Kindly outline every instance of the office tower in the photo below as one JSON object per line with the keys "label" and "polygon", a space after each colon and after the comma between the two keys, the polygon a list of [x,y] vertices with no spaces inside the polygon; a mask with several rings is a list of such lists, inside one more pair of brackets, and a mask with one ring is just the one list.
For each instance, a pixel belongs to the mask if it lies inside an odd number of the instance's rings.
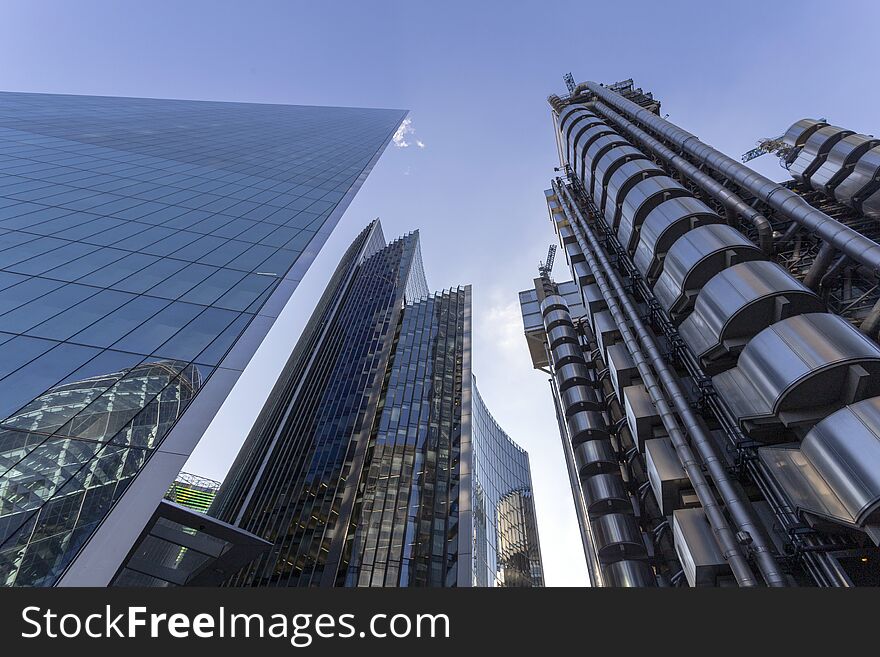
{"label": "office tower", "polygon": [[471,371],[471,298],[469,286],[429,295],[421,260],[418,232],[386,244],[378,219],[365,229],[347,250],[214,502],[210,514],[274,543],[272,549],[229,581],[235,586],[542,586],[542,576],[528,459],[491,417],[476,390]]}
{"label": "office tower", "polygon": [[207,512],[220,486],[220,482],[181,471],[165,495],[165,499],[202,513]]}
{"label": "office tower", "polygon": [[7,585],[107,585],[229,391],[403,118],[403,111],[11,93],[0,93],[0,583]]}
{"label": "office tower", "polygon": [[848,586],[880,583],[880,348],[877,343],[880,326],[880,249],[876,219],[880,166],[880,141],[812,119],[797,120],[780,138],[764,140],[744,161],[766,152],[777,152],[793,179],[778,184],[661,117],[659,101],[628,81],[612,85],[578,84],[568,75],[569,95],[549,97],[561,171],[545,193],[551,219],[572,278],[557,283],[549,277],[553,262],[543,263],[533,287],[519,294],[532,364],[549,375],[589,570],[594,586],[786,586],[793,585]]}

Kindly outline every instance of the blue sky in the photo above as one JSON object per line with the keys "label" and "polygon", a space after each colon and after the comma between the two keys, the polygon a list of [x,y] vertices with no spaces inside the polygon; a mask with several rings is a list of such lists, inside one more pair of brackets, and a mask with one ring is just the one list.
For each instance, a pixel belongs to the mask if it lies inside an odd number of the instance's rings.
{"label": "blue sky", "polygon": [[[747,151],[760,137],[780,135],[794,120],[812,115],[869,135],[880,130],[876,35],[880,6],[877,2],[664,2],[406,2],[213,0],[71,1],[3,0],[0,10],[0,90],[311,104],[409,108],[414,131],[406,148],[389,147],[191,460],[188,468],[205,476],[222,477],[342,250],[367,221],[379,215],[389,238],[419,227],[429,284],[437,289],[468,282],[474,286],[474,366],[483,396],[499,422],[530,452],[548,585],[582,585],[586,577],[545,376],[530,369],[515,294],[529,284],[553,237],[542,195],[557,163],[546,95],[565,90],[561,75],[571,70],[577,80],[611,82],[630,77],[661,100],[670,119],[733,156]],[[762,172],[781,180],[787,173],[766,155],[754,163]]]}

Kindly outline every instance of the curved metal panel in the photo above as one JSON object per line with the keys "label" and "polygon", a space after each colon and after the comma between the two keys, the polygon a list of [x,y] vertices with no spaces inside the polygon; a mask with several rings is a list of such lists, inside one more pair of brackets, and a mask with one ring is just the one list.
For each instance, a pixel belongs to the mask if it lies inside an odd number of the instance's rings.
{"label": "curved metal panel", "polygon": [[834,188],[844,180],[853,170],[857,162],[867,151],[876,146],[880,145],[880,141],[860,134],[852,134],[843,138],[832,147],[823,163],[810,178],[810,184],[814,189],[829,195],[833,195]]}
{"label": "curved metal panel", "polygon": [[817,424],[807,435],[801,445],[801,452],[812,464],[838,498],[857,524],[861,526],[880,520],[880,430],[880,397],[873,397],[848,406],[832,414]]}
{"label": "curved metal panel", "polygon": [[568,310],[554,309],[548,311],[544,316],[544,323],[545,327],[548,332],[558,325],[567,324],[571,324],[571,317]]}
{"label": "curved metal panel", "polygon": [[880,347],[839,316],[828,313],[810,313],[784,319],[765,329],[752,338],[741,353],[736,367],[713,377],[713,384],[745,431],[757,439],[778,439],[778,427],[808,427],[843,406],[880,393]]}
{"label": "curved metal panel", "polygon": [[570,163],[575,173],[582,182],[584,181],[584,173],[586,166],[585,158],[586,150],[594,141],[602,136],[616,134],[613,129],[603,123],[598,123],[589,127],[578,134],[576,139],[573,144],[573,159]]}
{"label": "curved metal panel", "polygon": [[689,195],[664,201],[650,211],[642,224],[633,262],[651,284],[660,274],[666,254],[673,244],[685,233],[699,226],[716,223],[722,223],[722,218],[701,201]]}
{"label": "curved metal panel", "polygon": [[609,438],[607,425],[603,416],[600,412],[592,411],[580,411],[568,418],[570,434],[570,438],[573,446],[576,446],[584,442]]}
{"label": "curved metal panel", "polygon": [[559,368],[555,372],[558,387],[560,391],[565,391],[567,388],[578,385],[589,385],[591,381],[589,370],[582,361],[581,363],[570,363]]}
{"label": "curved metal panel", "polygon": [[583,352],[580,345],[567,342],[560,344],[552,350],[553,361],[556,368],[572,362],[584,362]]}
{"label": "curved metal panel", "polygon": [[647,160],[647,156],[639,150],[628,144],[622,144],[610,149],[591,165],[593,179],[590,191],[596,205],[601,209],[604,199],[604,192],[610,178],[619,167],[632,160]]}
{"label": "curved metal panel", "polygon": [[594,411],[601,411],[604,405],[596,393],[592,388],[585,385],[577,385],[569,388],[562,392],[562,404],[566,417],[583,410]]}
{"label": "curved metal panel", "polygon": [[802,147],[813,133],[820,128],[827,125],[826,121],[807,118],[799,120],[788,129],[783,137],[783,142],[791,147],[798,148]]}
{"label": "curved metal panel", "polygon": [[600,562],[606,564],[627,559],[636,559],[646,556],[646,551],[638,524],[633,516],[618,513],[604,515],[597,518],[592,523],[594,537]]}
{"label": "curved metal panel", "polygon": [[649,177],[662,175],[665,173],[649,160],[636,159],[625,163],[615,170],[608,181],[603,196],[602,212],[607,222],[612,229],[616,229],[619,219],[621,204],[626,195],[635,184]]}
{"label": "curved metal panel", "polygon": [[547,331],[547,337],[549,346],[552,349],[565,342],[577,344],[578,340],[577,334],[573,326],[569,323],[565,324],[561,324]]}
{"label": "curved metal panel", "polygon": [[591,518],[611,513],[623,513],[632,511],[632,504],[622,479],[619,473],[607,473],[583,477],[580,481],[588,513]]}
{"label": "curved metal panel", "polygon": [[578,156],[576,146],[578,140],[585,130],[591,127],[602,124],[602,119],[591,113],[586,111],[572,117],[566,128],[564,142],[569,165],[574,169]]}
{"label": "curved metal panel", "polygon": [[567,131],[569,127],[569,122],[573,120],[578,114],[586,114],[592,116],[596,116],[591,112],[582,104],[569,104],[558,116],[558,123],[560,132],[567,138]]}
{"label": "curved metal panel", "polygon": [[662,202],[672,198],[691,196],[690,192],[673,179],[664,175],[647,178],[638,182],[628,190],[621,204],[619,225],[617,229],[617,234],[621,243],[628,252],[632,254],[636,246],[640,229],[648,213]]}
{"label": "curved metal panel", "polygon": [[629,145],[623,137],[616,133],[601,136],[592,142],[585,152],[584,159],[585,164],[583,170],[583,185],[586,190],[591,191],[594,183],[594,174],[596,166],[602,157],[608,152],[615,147]]}
{"label": "curved metal panel", "polygon": [[803,147],[789,167],[789,171],[794,179],[800,182],[809,183],[812,175],[824,162],[831,148],[843,138],[854,133],[853,131],[834,126],[823,126],[810,135]]}
{"label": "curved metal panel", "polygon": [[570,158],[572,151],[572,134],[577,124],[586,120],[602,120],[594,114],[582,106],[571,105],[560,115],[559,128],[566,149],[566,153]]}
{"label": "curved metal panel", "polygon": [[598,440],[588,440],[580,443],[573,449],[574,457],[579,476],[585,476],[611,472],[619,472],[619,465],[616,454],[609,440],[602,439]]}
{"label": "curved metal panel", "polygon": [[562,296],[557,294],[553,294],[545,297],[540,306],[541,311],[543,316],[546,316],[551,310],[563,310],[568,311],[568,305]]}
{"label": "curved metal panel", "polygon": [[606,586],[615,587],[652,587],[656,585],[656,580],[653,569],[644,561],[624,560],[606,565],[602,570]]}
{"label": "curved metal panel", "polygon": [[876,189],[880,181],[880,145],[870,149],[860,157],[853,169],[852,173],[843,180],[834,190],[834,199],[858,209],[861,201]]}
{"label": "curved metal panel", "polygon": [[822,312],[826,310],[825,305],[817,295],[792,277],[787,271],[777,264],[769,261],[757,260],[737,264],[720,272],[709,280],[698,294],[693,311],[679,326],[679,333],[700,361],[708,374],[715,374],[735,364],[736,357],[749,340],[770,325],[784,318],[800,314]]}
{"label": "curved metal panel", "polygon": [[860,209],[865,216],[873,218],[880,218],[880,189],[863,200]]}
{"label": "curved metal panel", "polygon": [[660,304],[668,311],[673,322],[679,323],[691,309],[699,290],[718,272],[739,262],[764,258],[758,247],[735,229],[725,224],[710,224],[698,227],[684,234],[670,248],[664,261],[663,271],[652,289]]}

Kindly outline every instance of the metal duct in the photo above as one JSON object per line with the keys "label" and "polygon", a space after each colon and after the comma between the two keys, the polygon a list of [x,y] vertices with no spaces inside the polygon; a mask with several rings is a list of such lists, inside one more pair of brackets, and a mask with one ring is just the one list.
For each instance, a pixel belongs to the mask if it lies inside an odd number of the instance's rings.
{"label": "metal duct", "polygon": [[652,288],[655,296],[677,326],[692,309],[697,294],[719,272],[740,262],[763,259],[763,255],[756,246],[733,227],[723,224],[709,224],[695,228],[681,236],[670,248],[665,259],[662,273]]}
{"label": "metal duct", "polygon": [[708,166],[752,194],[786,217],[800,224],[857,262],[880,274],[880,245],[813,207],[797,194],[700,141],[697,137],[634,103],[594,82],[586,82],[586,86],[592,93],[650,129],[694,158],[701,164]]}
{"label": "metal duct", "polygon": [[828,313],[810,313],[787,318],[773,324],[752,338],[741,353],[736,367],[713,376],[713,384],[718,394],[723,397],[745,433],[756,440],[779,441],[781,427],[805,429],[845,405],[880,393],[880,348],[840,316]]}
{"label": "metal duct", "polygon": [[638,587],[653,586],[654,578],[653,572],[644,561],[623,560],[608,565],[603,568],[603,572],[605,579],[611,586],[622,587]]}
{"label": "metal duct", "polygon": [[669,176],[662,175],[649,178],[638,183],[630,189],[624,198],[621,208],[621,217],[617,232],[620,242],[631,256],[636,247],[643,222],[650,211],[663,202],[672,198],[689,197],[693,195]]}
{"label": "metal duct", "polygon": [[835,126],[823,126],[811,135],[788,168],[792,176],[796,181],[810,184],[811,177],[825,161],[833,146],[845,137],[855,134],[851,131]]}
{"label": "metal duct", "polygon": [[665,201],[649,212],[642,225],[633,262],[651,286],[661,274],[665,258],[672,245],[684,234],[702,225],[722,223],[722,219],[703,202],[693,197],[682,197]]}
{"label": "metal duct", "polygon": [[[756,586],[757,582],[702,470],[704,464],[710,473],[740,532],[751,538],[753,551],[765,580],[769,586],[785,586],[785,581],[760,527],[752,519],[748,504],[731,479],[725,464],[716,453],[714,444],[691,408],[688,400],[660,352],[652,335],[647,329],[593,232],[588,226],[566,187],[557,179],[553,184],[562,209],[570,225],[577,227],[575,233],[618,326],[623,338],[655,405],[683,466],[712,527],[716,538],[739,586]],[[667,390],[703,462],[698,461],[666,398]],[[662,388],[653,370],[664,384]],[[569,206],[578,218],[572,217]],[[626,316],[617,301],[625,308]],[[614,286],[613,293],[608,281]],[[643,352],[640,342],[648,353]],[[639,337],[634,337],[633,328]],[[627,320],[633,324],[631,330]]]}
{"label": "metal duct", "polygon": [[859,134],[853,134],[844,138],[831,148],[824,163],[817,169],[810,179],[810,184],[813,188],[833,198],[835,188],[853,172],[856,164],[866,152],[880,144],[879,140]]}
{"label": "metal duct", "polygon": [[773,231],[770,222],[759,212],[707,174],[698,169],[688,161],[639,128],[603,103],[593,103],[597,112],[613,122],[626,134],[666,163],[689,179],[702,190],[720,202],[730,211],[753,225],[758,234],[758,244],[764,254],[771,254],[773,246]]}
{"label": "metal duct", "polygon": [[[605,565],[625,559],[647,558],[647,553],[637,521],[633,514],[633,506],[621,474],[603,415],[595,410],[580,410],[587,408],[601,408],[601,402],[595,391],[588,387],[589,370],[582,354],[568,348],[575,347],[579,352],[581,347],[563,339],[551,353],[556,387],[566,407],[559,420],[566,424],[580,481],[580,485],[590,527],[589,531],[599,563]],[[557,294],[551,294],[542,301],[541,308],[546,333],[563,328],[574,330],[574,326],[564,298]],[[614,580],[641,586],[654,586],[653,574],[649,579]],[[566,364],[558,367],[556,355],[565,352]]]}
{"label": "metal duct", "polygon": [[699,360],[704,371],[711,376],[734,365],[739,354],[749,340],[773,323],[794,315],[826,311],[825,305],[818,296],[796,280],[781,265],[768,261],[751,261],[735,265],[720,272],[704,286],[697,297],[693,312],[679,325],[679,334]]}

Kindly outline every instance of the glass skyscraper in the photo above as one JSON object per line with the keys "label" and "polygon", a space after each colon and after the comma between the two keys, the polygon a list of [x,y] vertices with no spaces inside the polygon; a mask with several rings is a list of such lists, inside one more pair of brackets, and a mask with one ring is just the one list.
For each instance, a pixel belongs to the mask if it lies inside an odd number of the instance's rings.
{"label": "glass skyscraper", "polygon": [[378,220],[362,232],[347,251],[212,506],[211,514],[273,543],[274,547],[228,582],[237,586],[542,586],[543,581],[527,453],[513,443],[492,418],[478,394],[471,371],[471,294],[469,286],[429,295],[421,261],[418,232],[386,244]]}
{"label": "glass skyscraper", "polygon": [[0,93],[0,585],[107,584],[215,413],[402,120],[404,111],[12,93]]}

